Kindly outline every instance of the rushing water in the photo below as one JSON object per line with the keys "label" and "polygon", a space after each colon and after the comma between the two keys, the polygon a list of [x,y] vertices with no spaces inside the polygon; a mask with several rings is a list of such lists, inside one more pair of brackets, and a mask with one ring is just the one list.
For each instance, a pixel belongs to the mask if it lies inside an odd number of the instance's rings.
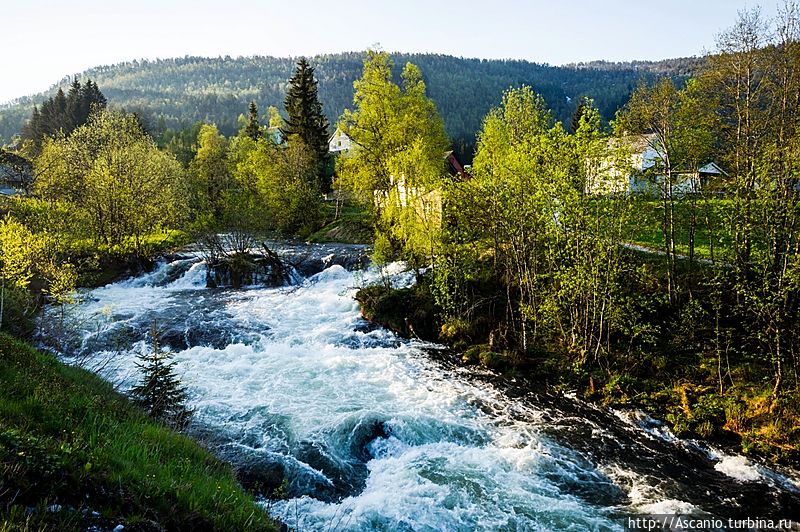
{"label": "rushing water", "polygon": [[[532,393],[488,374],[477,376],[437,355],[438,346],[403,339],[363,321],[353,298],[355,287],[379,276],[378,271],[351,272],[336,264],[287,288],[205,289],[205,264],[191,256],[161,265],[152,273],[87,292],[67,315],[78,337],[71,355],[125,390],[137,382],[136,355],[146,348],[145,335],[154,320],[164,342],[175,354],[176,370],[189,392],[195,420],[194,429],[219,455],[235,464],[243,476],[268,483],[287,478],[289,499],[264,502],[275,516],[302,530],[621,530],[622,517],[647,513],[800,518],[800,481],[793,471],[777,471],[703,445],[675,439],[664,426],[636,412],[608,412],[574,398]],[[389,271],[394,283],[410,283],[410,275]]]}

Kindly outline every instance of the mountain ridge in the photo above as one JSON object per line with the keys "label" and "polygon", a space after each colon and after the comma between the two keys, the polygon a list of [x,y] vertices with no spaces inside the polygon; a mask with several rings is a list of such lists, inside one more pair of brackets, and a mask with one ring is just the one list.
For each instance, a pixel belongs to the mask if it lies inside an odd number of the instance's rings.
{"label": "mountain ridge", "polygon": [[[436,103],[444,119],[448,133],[456,142],[471,143],[488,109],[499,104],[503,91],[512,86],[529,85],[544,96],[556,119],[567,123],[580,96],[593,96],[605,119],[610,119],[627,100],[630,93],[639,81],[666,75],[685,79],[700,63],[700,58],[680,58],[658,61],[607,62],[602,61],[556,66],[517,59],[487,59],[456,57],[444,54],[409,54],[397,52],[390,54],[395,62],[397,77],[401,66],[410,61],[419,65],[427,82],[429,95]],[[250,100],[255,100],[263,113],[270,104],[281,108],[286,85],[297,57],[256,56],[187,56],[175,58],[131,60],[111,65],[98,65],[76,75],[80,80],[90,78],[97,82],[111,104],[145,114],[156,130],[182,127],[198,121],[214,122],[226,135],[237,131],[239,115],[245,112]],[[345,108],[352,105],[353,81],[360,76],[365,51],[315,55],[308,59],[316,69],[324,111],[333,125]],[[73,77],[66,76],[41,93],[21,97],[0,106],[0,142],[9,142],[21,129],[33,107],[62,87],[66,90]]]}

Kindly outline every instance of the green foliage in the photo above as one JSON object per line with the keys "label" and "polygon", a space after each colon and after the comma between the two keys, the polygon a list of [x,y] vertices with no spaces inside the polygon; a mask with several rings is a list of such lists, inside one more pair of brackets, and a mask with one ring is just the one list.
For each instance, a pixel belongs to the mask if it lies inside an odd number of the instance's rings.
{"label": "green foliage", "polygon": [[305,58],[301,58],[297,63],[294,74],[290,79],[284,103],[287,115],[282,131],[283,136],[288,139],[296,135],[314,156],[320,172],[324,169],[328,154],[328,129],[329,123],[322,110],[322,106],[318,94],[318,82],[315,77],[313,68]]}
{"label": "green foliage", "polygon": [[37,176],[36,193],[48,202],[64,202],[69,210],[80,214],[87,222],[89,236],[97,243],[140,251],[145,234],[179,223],[186,213],[186,190],[183,170],[175,158],[159,150],[153,140],[144,133],[133,115],[113,111],[100,111],[92,116],[88,123],[78,128],[67,138],[46,140],[41,153],[35,162]]}
{"label": "green foliage", "polygon": [[[322,221],[322,197],[317,180],[318,172],[317,160],[312,149],[308,148],[298,136],[291,136],[284,147],[265,141],[251,146],[240,142],[235,173],[237,181],[244,194],[251,194],[255,203],[255,214],[265,230],[271,230],[287,236],[306,236],[319,229]],[[239,209],[241,205],[241,201],[232,203],[231,209]]]}
{"label": "green foliage", "polygon": [[[604,155],[608,142],[599,130],[599,114],[590,108],[583,112],[576,135],[568,135],[558,123],[554,124],[542,98],[527,87],[506,92],[501,106],[485,117],[470,181],[453,183],[447,189],[445,216],[447,223],[442,255],[437,262],[435,290],[437,299],[452,318],[464,318],[482,299],[470,288],[476,278],[496,278],[504,295],[496,294],[506,315],[497,319],[496,345],[525,353],[539,346],[566,350],[580,363],[607,353],[610,338],[632,328],[637,319],[619,286],[626,266],[621,256],[622,229],[630,207],[625,199],[602,203],[585,194],[586,185],[596,167],[590,163]],[[484,268],[487,272],[476,275],[476,268]]]}
{"label": "green foliage", "polygon": [[232,185],[232,178],[227,157],[229,146],[227,139],[220,134],[216,126],[204,124],[200,127],[197,137],[197,146],[196,155],[189,165],[190,179],[189,183],[190,197],[189,205],[196,216],[210,214],[216,217],[221,216],[224,208],[224,194]]}
{"label": "green foliage", "polygon": [[151,416],[162,421],[173,427],[182,428],[187,424],[191,413],[185,406],[187,394],[179,379],[173,370],[174,363],[170,361],[171,353],[162,349],[159,343],[159,333],[156,323],[152,323],[149,334],[147,350],[140,354],[137,366],[142,372],[142,381],[131,389],[134,404],[140,407]]}
{"label": "green foliage", "polygon": [[257,141],[263,137],[264,133],[258,117],[258,109],[255,101],[251,101],[248,110],[248,121],[243,133],[245,135],[255,141]]}
{"label": "green foliage", "polygon": [[0,329],[4,329],[5,322],[11,318],[11,331],[22,334],[29,332],[29,320],[36,307],[33,296],[27,290],[32,281],[36,282],[38,288],[55,303],[60,304],[69,302],[76,285],[77,273],[73,265],[60,259],[63,250],[55,235],[47,232],[33,232],[10,214],[0,220]]}
{"label": "green foliage", "polygon": [[[275,526],[259,506],[238,486],[230,469],[189,439],[172,431],[148,418],[99,378],[83,370],[64,366],[51,356],[39,352],[0,333],[0,504],[0,521],[11,523],[12,530],[27,525],[34,529],[84,530],[92,525],[110,528],[121,522],[127,526],[149,519],[168,529],[192,528],[206,530],[272,530]],[[46,505],[59,504],[66,508],[60,512],[47,512]],[[36,507],[34,515],[26,514],[25,507]],[[91,518],[91,511],[99,512],[101,517]]]}
{"label": "green foliage", "polygon": [[[474,138],[483,117],[508,87],[528,84],[545,97],[556,118],[567,124],[581,95],[593,97],[605,120],[609,120],[627,100],[631,90],[640,78],[650,79],[666,75],[681,78],[696,70],[702,59],[669,60],[660,62],[612,63],[597,62],[585,65],[558,67],[516,60],[488,60],[459,58],[436,54],[392,54],[395,64],[415,63],[424,71],[430,95],[442,114],[449,136],[463,143],[462,154],[471,155]],[[294,59],[269,57],[213,58],[186,57],[148,61],[135,61],[92,69],[82,74],[82,78],[90,77],[99,84],[110,101],[123,108],[145,108],[151,111],[159,128],[177,130],[200,121],[215,123],[226,136],[234,135],[238,130],[237,117],[253,99],[262,110],[270,106],[283,107],[287,82],[296,66]],[[354,81],[360,77],[365,53],[359,52],[315,56],[309,61],[315,66],[323,112],[333,123],[352,102]],[[0,111],[0,142],[10,142],[31,114],[33,105],[56,93],[55,85],[48,93],[20,99],[16,104]],[[64,90],[71,80],[63,80]]]}
{"label": "green foliage", "polygon": [[203,122],[197,122],[190,126],[181,126],[177,129],[168,128],[162,123],[159,128],[161,132],[157,139],[159,148],[165,150],[173,155],[182,164],[184,168],[188,168],[190,163],[197,153],[197,142],[200,130],[204,124]]}
{"label": "green foliage", "polygon": [[76,129],[87,122],[91,113],[105,108],[107,102],[105,97],[100,91],[97,85],[89,79],[82,86],[77,77],[73,82],[66,97],[61,87],[57,91],[56,95],[43,102],[40,109],[34,105],[32,116],[22,131],[23,138],[32,141],[38,153],[44,138],[62,135],[68,136]]}
{"label": "green foliage", "polygon": [[420,69],[409,62],[402,71],[402,88],[393,82],[392,62],[387,53],[369,52],[364,64],[363,77],[355,82],[354,111],[346,110],[338,127],[352,139],[355,148],[337,160],[337,186],[351,192],[375,213],[377,235],[375,256],[388,260],[398,255],[421,267],[434,256],[440,224],[441,200],[438,189],[444,174],[444,156],[448,143],[443,124],[433,101],[428,98]]}
{"label": "green foliage", "polygon": [[22,289],[26,289],[34,273],[36,249],[33,234],[23,225],[9,215],[0,220],[0,277],[10,286]]}
{"label": "green foliage", "polygon": [[422,282],[407,288],[397,289],[381,284],[370,285],[359,290],[355,297],[361,305],[363,315],[368,319],[373,321],[404,336],[417,338],[429,341],[434,341],[438,339],[439,333],[437,325],[438,320],[435,306],[427,283]]}

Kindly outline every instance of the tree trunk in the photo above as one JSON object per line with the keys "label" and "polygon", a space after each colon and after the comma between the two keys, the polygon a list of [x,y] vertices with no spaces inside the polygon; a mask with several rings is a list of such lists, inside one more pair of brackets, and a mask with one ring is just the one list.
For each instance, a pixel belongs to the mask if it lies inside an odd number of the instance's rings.
{"label": "tree trunk", "polygon": [[0,284],[0,330],[2,330],[4,310],[5,283],[5,277]]}

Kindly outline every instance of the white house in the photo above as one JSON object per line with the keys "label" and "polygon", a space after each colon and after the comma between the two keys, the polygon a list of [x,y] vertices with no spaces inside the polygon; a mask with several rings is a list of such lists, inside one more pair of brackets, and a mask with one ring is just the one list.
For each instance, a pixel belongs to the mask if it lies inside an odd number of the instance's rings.
{"label": "white house", "polygon": [[329,153],[335,154],[348,151],[352,148],[352,141],[349,136],[348,136],[337,127],[336,131],[334,133],[330,138],[328,142],[329,146]]}
{"label": "white house", "polygon": [[[601,162],[586,185],[586,193],[597,195],[644,194],[660,196],[666,193],[663,186],[665,176],[657,174],[661,162],[663,153],[659,148],[658,140],[655,134],[627,136],[622,139],[613,138],[609,140],[609,155]],[[719,182],[728,175],[715,162],[709,162],[694,170],[678,169],[673,172],[672,194],[678,196],[700,192],[712,182]]]}
{"label": "white house", "polygon": [[9,164],[0,163],[0,196],[13,196],[26,194],[33,180],[32,175],[32,171],[27,167],[21,167]]}

